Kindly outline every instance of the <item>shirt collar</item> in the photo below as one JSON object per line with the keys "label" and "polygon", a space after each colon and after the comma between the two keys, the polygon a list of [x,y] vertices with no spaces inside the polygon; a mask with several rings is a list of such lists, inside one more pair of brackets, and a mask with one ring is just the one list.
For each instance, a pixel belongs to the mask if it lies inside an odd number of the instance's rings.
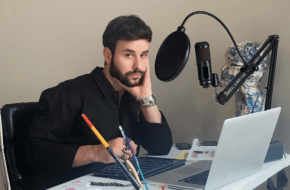
{"label": "shirt collar", "polygon": [[[115,90],[111,84],[102,72],[103,68],[99,67],[97,67],[90,73],[100,90],[103,94],[105,98],[110,97],[115,91]],[[130,111],[132,112],[136,120],[138,120],[138,113],[139,105],[135,98],[128,92],[126,90],[125,93],[122,95],[126,97],[129,104],[128,106]]]}
{"label": "shirt collar", "polygon": [[97,67],[90,73],[92,77],[96,83],[98,87],[99,87],[101,92],[102,92],[105,97],[106,98],[110,96],[115,90],[103,73],[102,70],[104,69],[100,67]]}

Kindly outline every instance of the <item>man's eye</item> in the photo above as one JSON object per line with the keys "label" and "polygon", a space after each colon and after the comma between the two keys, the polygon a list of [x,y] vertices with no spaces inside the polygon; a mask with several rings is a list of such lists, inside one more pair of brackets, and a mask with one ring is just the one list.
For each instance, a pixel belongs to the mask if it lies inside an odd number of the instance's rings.
{"label": "man's eye", "polygon": [[148,55],[146,54],[142,54],[141,57],[146,57]]}
{"label": "man's eye", "polygon": [[127,57],[131,57],[133,55],[129,54],[126,54]]}

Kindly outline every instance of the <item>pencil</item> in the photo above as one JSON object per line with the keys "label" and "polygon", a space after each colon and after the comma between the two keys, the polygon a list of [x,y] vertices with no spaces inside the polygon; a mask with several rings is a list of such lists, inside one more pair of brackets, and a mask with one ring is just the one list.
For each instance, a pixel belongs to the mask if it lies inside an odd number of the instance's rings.
{"label": "pencil", "polygon": [[127,178],[137,190],[143,190],[135,179],[129,172],[126,168],[122,163],[121,161],[116,155],[110,147],[108,143],[106,141],[94,126],[86,116],[87,115],[83,114],[82,115],[83,118],[92,130],[101,142],[111,155],[119,166]]}
{"label": "pencil", "polygon": [[136,157],[130,145],[130,143],[127,137],[125,132],[121,126],[119,126],[119,128],[125,140],[126,140],[129,147],[132,153],[134,159],[138,168],[138,170],[139,170],[144,183],[147,190],[149,190],[144,177],[138,162]]}

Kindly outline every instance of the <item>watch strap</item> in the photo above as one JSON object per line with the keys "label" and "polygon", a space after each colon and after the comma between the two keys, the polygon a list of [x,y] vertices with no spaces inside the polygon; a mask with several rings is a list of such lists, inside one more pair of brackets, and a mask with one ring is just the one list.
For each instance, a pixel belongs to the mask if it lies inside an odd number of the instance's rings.
{"label": "watch strap", "polygon": [[156,104],[156,97],[154,93],[153,92],[150,96],[146,97],[143,99],[139,101],[140,105],[141,106],[148,107],[155,106]]}

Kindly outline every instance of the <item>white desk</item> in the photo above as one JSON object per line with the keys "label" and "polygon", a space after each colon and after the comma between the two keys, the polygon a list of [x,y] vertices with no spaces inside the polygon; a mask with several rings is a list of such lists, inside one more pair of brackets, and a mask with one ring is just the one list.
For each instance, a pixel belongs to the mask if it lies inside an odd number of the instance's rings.
{"label": "white desk", "polygon": [[288,159],[283,158],[280,160],[272,162],[266,163],[265,163],[260,171],[251,175],[236,181],[225,186],[221,188],[218,189],[221,190],[231,190],[235,189],[240,190],[248,190],[256,188],[258,186],[264,182],[269,178],[274,175],[278,172],[284,168],[288,167],[290,164],[290,155],[288,154],[286,154],[286,158]]}
{"label": "white desk", "polygon": [[[217,190],[250,190],[255,188],[264,182],[270,177],[274,175],[278,172],[284,168],[288,167],[290,164],[290,154],[286,154],[287,159],[284,158],[278,161],[271,162],[269,163],[265,163],[260,171],[251,175],[236,181],[220,188]],[[92,176],[92,174],[88,174],[88,175],[78,178],[59,185],[49,189],[50,190],[65,190],[71,187],[72,183],[79,180],[82,181],[89,180],[97,182],[115,182],[123,184],[129,184],[131,183],[127,181],[111,179]],[[93,190],[93,189],[100,190],[122,190],[133,190],[133,187],[119,188],[121,187],[105,187],[91,186],[93,187],[88,187],[84,189]],[[168,156],[163,156],[161,157],[166,157],[171,156],[172,158],[173,152],[176,154],[176,149],[174,146]]]}

